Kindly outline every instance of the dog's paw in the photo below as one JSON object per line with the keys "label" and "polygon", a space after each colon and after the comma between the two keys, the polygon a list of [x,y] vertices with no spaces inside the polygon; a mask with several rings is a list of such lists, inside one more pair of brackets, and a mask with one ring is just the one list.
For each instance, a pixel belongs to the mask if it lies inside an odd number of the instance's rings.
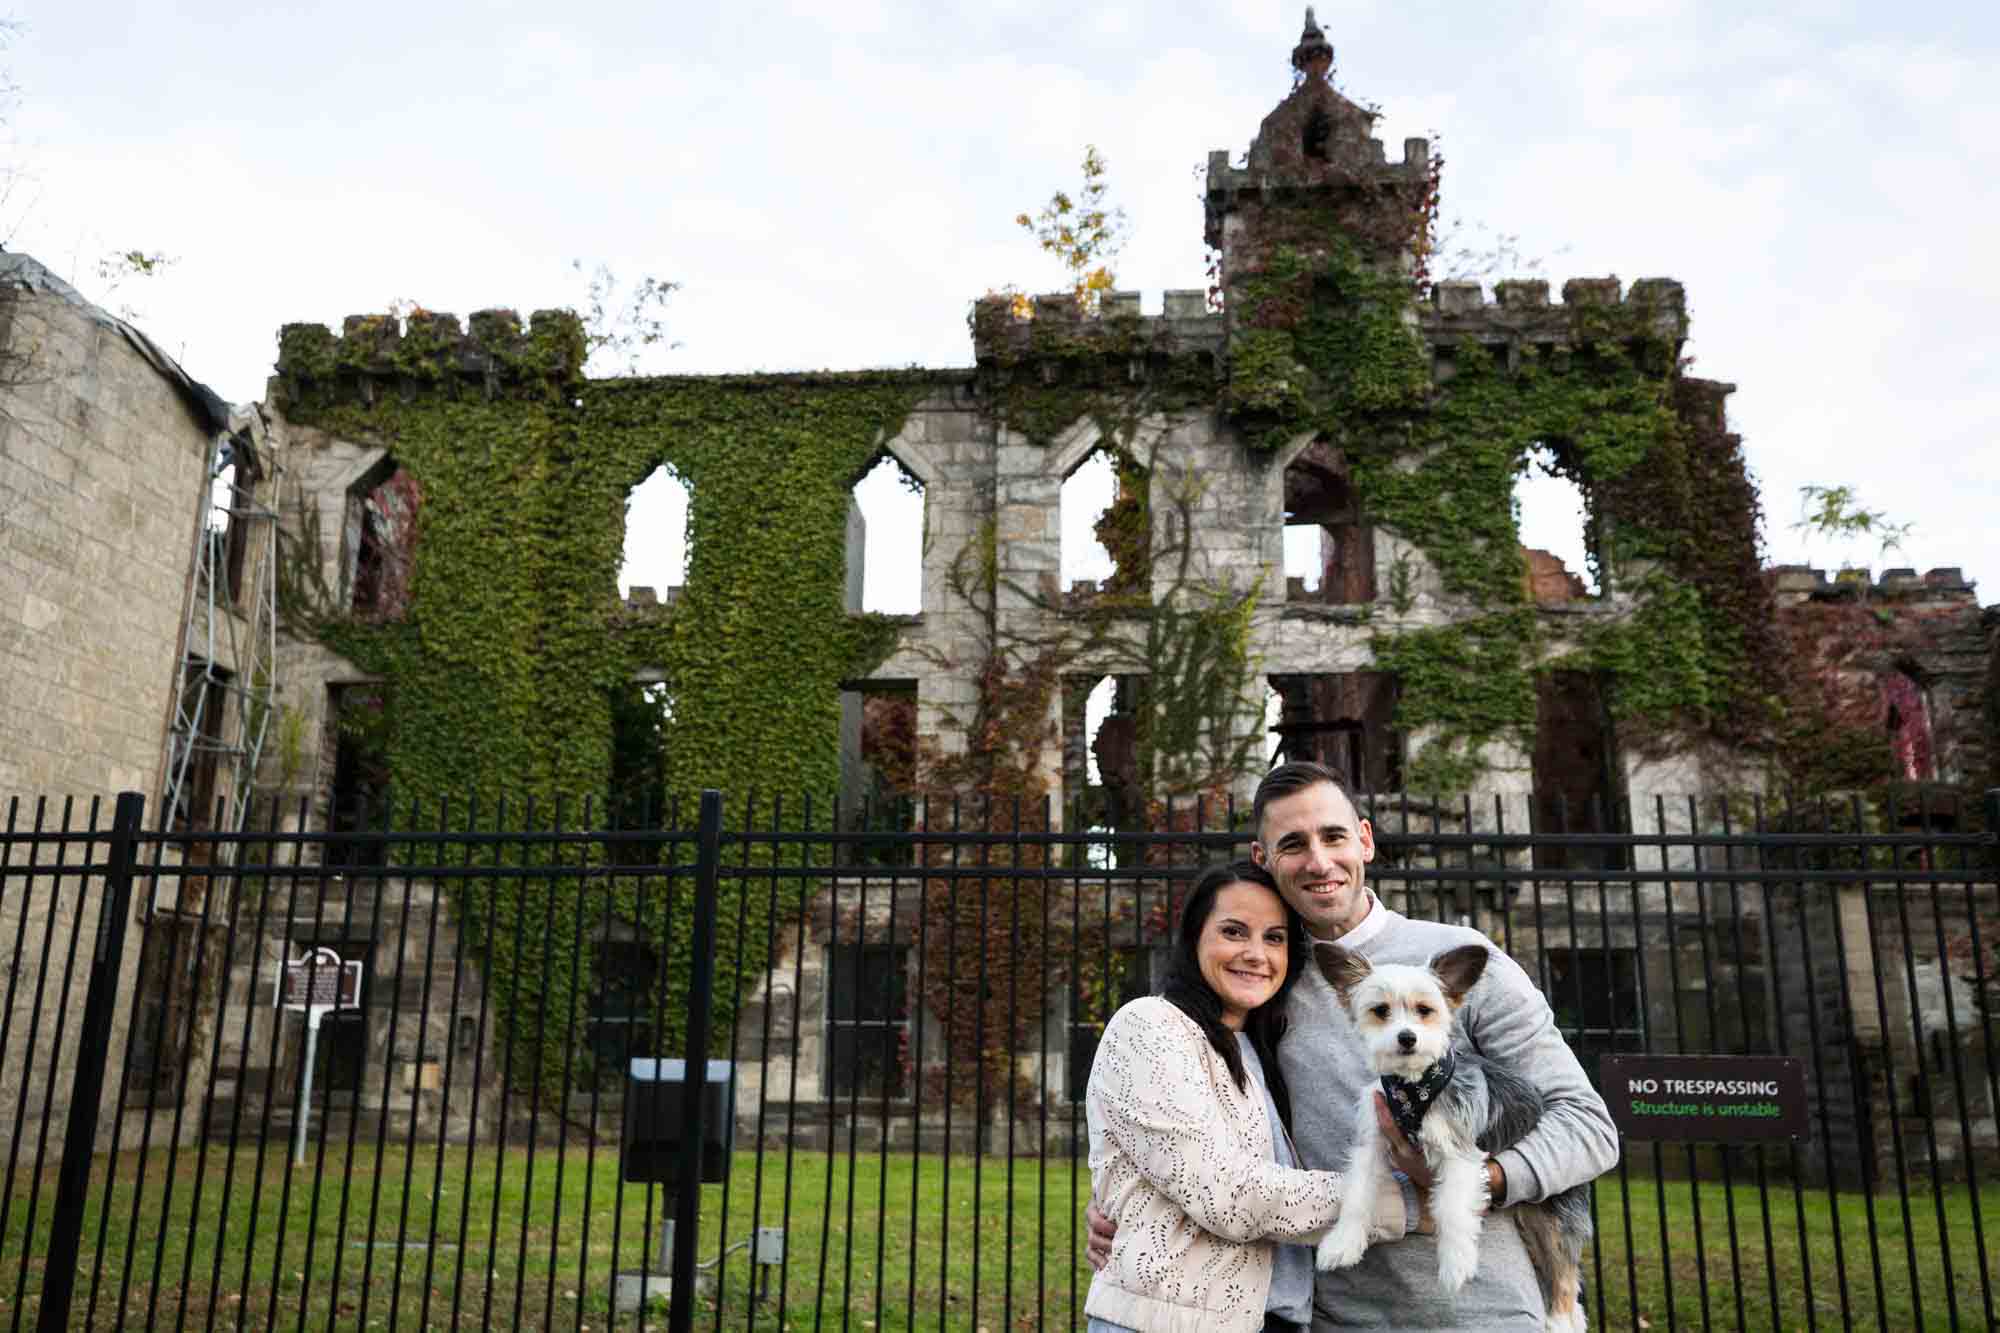
{"label": "dog's paw", "polygon": [[1439,1245],[1439,1280],[1442,1290],[1448,1294],[1455,1294],[1472,1276],[1478,1267],[1478,1249],[1476,1243],[1468,1239],[1442,1238]]}
{"label": "dog's paw", "polygon": [[1360,1260],[1367,1248],[1367,1237],[1364,1229],[1342,1223],[1337,1225],[1317,1243],[1315,1251],[1315,1266],[1320,1271],[1332,1271],[1352,1266]]}

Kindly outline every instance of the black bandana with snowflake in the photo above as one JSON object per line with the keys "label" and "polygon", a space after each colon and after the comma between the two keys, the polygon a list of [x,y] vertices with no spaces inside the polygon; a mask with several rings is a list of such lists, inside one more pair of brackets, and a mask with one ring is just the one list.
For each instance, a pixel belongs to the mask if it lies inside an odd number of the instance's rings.
{"label": "black bandana with snowflake", "polygon": [[1455,1066],[1455,1055],[1448,1052],[1444,1058],[1431,1066],[1416,1080],[1407,1080],[1395,1074],[1383,1074],[1380,1079],[1393,1119],[1400,1130],[1412,1140],[1416,1138],[1423,1118],[1452,1076]]}

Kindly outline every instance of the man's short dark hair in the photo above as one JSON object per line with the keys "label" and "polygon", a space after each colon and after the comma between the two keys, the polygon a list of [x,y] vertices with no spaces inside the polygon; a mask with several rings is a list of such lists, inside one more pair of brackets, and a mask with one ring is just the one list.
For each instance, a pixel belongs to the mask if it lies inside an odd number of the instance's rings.
{"label": "man's short dark hair", "polygon": [[1269,804],[1321,783],[1330,784],[1351,802],[1351,797],[1338,774],[1326,765],[1313,761],[1300,760],[1283,763],[1269,770],[1260,782],[1253,799],[1252,815],[1257,837],[1261,840],[1263,814]]}

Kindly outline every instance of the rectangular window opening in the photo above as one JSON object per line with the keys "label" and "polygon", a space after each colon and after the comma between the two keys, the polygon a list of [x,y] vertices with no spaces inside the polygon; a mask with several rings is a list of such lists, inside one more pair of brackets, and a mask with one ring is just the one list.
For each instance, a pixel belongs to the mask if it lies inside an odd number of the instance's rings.
{"label": "rectangular window opening", "polygon": [[844,943],[829,948],[828,1007],[830,1082],[835,1095],[904,1097],[908,1088],[908,948],[902,944]]}

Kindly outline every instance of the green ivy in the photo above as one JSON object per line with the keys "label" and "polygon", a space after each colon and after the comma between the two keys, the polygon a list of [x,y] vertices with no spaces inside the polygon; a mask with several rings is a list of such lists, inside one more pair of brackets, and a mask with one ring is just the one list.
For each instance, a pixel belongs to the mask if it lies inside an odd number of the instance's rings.
{"label": "green ivy", "polygon": [[[1560,469],[1600,496],[1624,476],[1685,457],[1672,395],[1673,351],[1655,332],[1655,311],[1643,301],[1569,307],[1568,341],[1560,346],[1497,348],[1468,340],[1444,353],[1439,371],[1417,325],[1415,285],[1397,270],[1369,264],[1327,211],[1303,207],[1266,219],[1267,252],[1239,256],[1228,297],[1234,313],[1225,401],[1255,447],[1275,448],[1309,432],[1343,448],[1371,521],[1421,549],[1463,610],[1450,626],[1375,634],[1376,662],[1399,677],[1398,726],[1425,739],[1405,778],[1416,790],[1463,791],[1484,771],[1483,746],[1495,741],[1532,744],[1538,672],[1578,662],[1579,653],[1548,661],[1546,637],[1529,600],[1513,502],[1515,484],[1537,446],[1550,449]],[[1643,606],[1630,623],[1592,631],[1580,658],[1616,676],[1612,695],[1621,714],[1663,725],[1704,725],[1718,665],[1714,635],[1689,584],[1662,574],[1641,590]],[[1638,521],[1599,503],[1591,557],[1600,570],[1662,553],[1663,542]],[[1407,570],[1391,571],[1397,604],[1410,605]]]}
{"label": "green ivy", "polygon": [[[387,448],[421,487],[407,613],[392,623],[370,623],[323,605],[313,623],[322,641],[386,683],[384,746],[400,809],[481,787],[478,823],[500,828],[499,794],[508,801],[507,827],[579,825],[613,807],[613,709],[639,667],[660,669],[669,703],[660,720],[665,797],[687,824],[701,789],[774,795],[837,789],[840,682],[869,674],[895,645],[895,622],[844,610],[846,514],[853,484],[937,378],[915,373],[582,381],[580,328],[571,316],[538,316],[530,334],[475,317],[470,343],[489,349],[484,381],[457,369],[463,346],[413,318],[410,335],[371,347],[364,327],[335,342],[324,330],[286,329],[279,367],[288,419]],[[606,914],[640,928],[666,951],[668,1043],[681,1019],[689,964],[670,919],[686,911],[688,885],[641,874],[598,881],[609,899],[579,897],[574,879],[513,875],[484,882],[458,900],[470,947],[493,950],[491,986],[523,1050],[555,1058],[589,985],[589,950],[572,946]],[[670,465],[691,487],[686,588],[670,609],[626,612],[617,596],[626,496],[660,465]],[[771,908],[769,888],[724,878],[717,948],[731,955],[740,935],[761,945]],[[508,858],[529,865],[577,856],[573,849]],[[792,912],[807,888],[793,881],[777,910]],[[729,1023],[737,997],[718,994],[717,1022]]]}
{"label": "green ivy", "polygon": [[1707,725],[1719,696],[1718,655],[1711,641],[1711,628],[1696,588],[1663,572],[1647,578],[1639,589],[1640,606],[1628,620],[1590,623],[1582,633],[1582,650],[1557,662],[1557,666],[1591,670],[1609,681],[1609,706],[1614,720],[1651,732],[1686,725]]}

